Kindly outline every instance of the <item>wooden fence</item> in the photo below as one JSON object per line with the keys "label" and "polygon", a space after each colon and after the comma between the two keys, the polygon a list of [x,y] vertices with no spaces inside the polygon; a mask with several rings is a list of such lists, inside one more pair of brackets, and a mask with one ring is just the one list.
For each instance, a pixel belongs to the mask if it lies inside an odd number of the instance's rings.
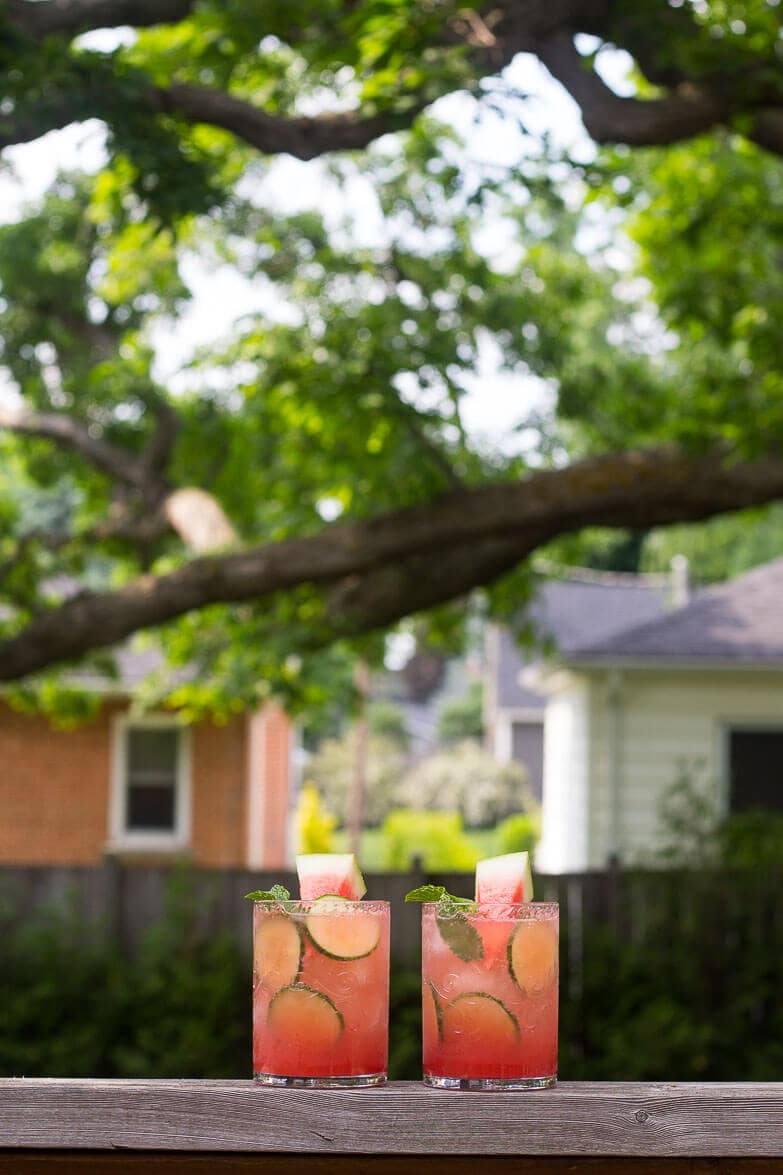
{"label": "wooden fence", "polygon": [[[583,943],[588,927],[605,927],[623,942],[639,942],[663,924],[673,936],[697,923],[705,941],[717,945],[739,934],[751,944],[783,939],[783,874],[686,874],[674,872],[634,872],[618,870],[536,877],[536,899],[560,902],[563,978],[574,996],[580,980]],[[75,923],[103,927],[126,951],[133,952],[147,928],[160,920],[179,894],[186,894],[205,933],[229,932],[249,950],[251,930],[250,910],[243,894],[281,882],[295,895],[299,889],[295,875],[230,869],[204,869],[124,864],[111,858],[99,867],[0,867],[0,914],[26,920],[33,911],[71,910]],[[404,903],[405,892],[428,881],[444,884],[450,892],[471,896],[473,880],[469,873],[428,875],[421,871],[368,874],[368,897],[392,903],[392,958],[415,966],[420,950],[420,908]]]}

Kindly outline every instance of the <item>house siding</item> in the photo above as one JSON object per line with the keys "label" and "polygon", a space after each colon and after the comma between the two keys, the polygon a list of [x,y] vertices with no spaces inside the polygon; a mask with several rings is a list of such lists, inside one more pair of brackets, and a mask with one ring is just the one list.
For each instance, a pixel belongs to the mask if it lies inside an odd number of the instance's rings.
{"label": "house siding", "polygon": [[589,682],[571,675],[559,675],[560,679],[549,700],[544,725],[544,764],[542,818],[542,837],[536,855],[536,866],[540,871],[555,873],[582,869],[586,866],[588,850],[588,797],[590,738],[590,699]]}
{"label": "house siding", "polygon": [[612,832],[617,832],[617,853],[627,862],[649,860],[661,839],[660,806],[665,793],[685,768],[698,784],[710,789],[720,810],[726,807],[725,731],[732,725],[783,725],[783,673],[743,670],[700,672],[623,670],[620,691],[622,699],[618,781],[619,806],[613,822],[611,732],[606,675],[598,675],[589,682],[592,744],[589,771],[590,816],[587,866],[598,868],[605,866],[614,848]]}

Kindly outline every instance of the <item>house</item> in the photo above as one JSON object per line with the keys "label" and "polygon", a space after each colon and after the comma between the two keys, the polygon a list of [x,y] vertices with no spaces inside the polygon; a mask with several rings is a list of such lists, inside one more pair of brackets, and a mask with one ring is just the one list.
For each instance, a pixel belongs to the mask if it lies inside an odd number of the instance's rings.
{"label": "house", "polygon": [[664,615],[672,604],[674,593],[686,589],[666,575],[637,575],[572,568],[562,573],[560,578],[542,581],[525,616],[526,626],[532,633],[533,641],[521,646],[511,630],[497,625],[489,629],[486,644],[485,727],[488,750],[501,762],[517,761],[525,767],[532,791],[538,800],[542,800],[544,772],[544,731],[548,700],[547,693],[530,672],[548,653],[566,657],[586,644]]}
{"label": "house", "polygon": [[783,810],[783,783],[780,772],[783,735],[783,559],[778,559],[724,584],[698,592],[686,602],[667,606],[659,585],[641,583],[638,588],[659,593],[658,608],[650,602],[651,615],[602,629],[597,608],[584,614],[583,636],[549,656],[519,667],[516,678],[543,698],[542,837],[537,856],[538,867],[545,872],[566,872],[603,867],[613,858],[631,862],[649,857],[660,836],[660,801],[684,769],[699,774],[711,791],[718,811],[729,813],[758,806]]}
{"label": "house", "polygon": [[109,853],[139,863],[180,857],[204,867],[282,868],[290,859],[288,839],[292,745],[291,726],[283,711],[271,704],[221,725],[205,721],[186,726],[174,712],[138,713],[132,703],[134,690],[160,660],[154,650],[129,647],[118,653],[119,681],[110,683],[81,674],[81,683],[102,693],[98,717],[71,730],[55,729],[43,715],[26,716],[0,699],[0,865],[96,865]]}

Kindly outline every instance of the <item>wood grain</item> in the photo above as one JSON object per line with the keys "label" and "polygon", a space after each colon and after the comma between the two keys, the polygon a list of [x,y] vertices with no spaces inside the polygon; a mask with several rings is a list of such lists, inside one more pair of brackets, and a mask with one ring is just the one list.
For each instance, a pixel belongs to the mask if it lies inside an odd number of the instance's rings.
{"label": "wood grain", "polygon": [[783,1083],[702,1084],[610,1083],[563,1083],[553,1090],[503,1094],[435,1091],[413,1082],[392,1083],[383,1088],[350,1091],[267,1089],[246,1081],[133,1081],[30,1079],[0,1079],[0,1149],[158,1150],[180,1152],[246,1152],[294,1154],[592,1156],[783,1157]]}

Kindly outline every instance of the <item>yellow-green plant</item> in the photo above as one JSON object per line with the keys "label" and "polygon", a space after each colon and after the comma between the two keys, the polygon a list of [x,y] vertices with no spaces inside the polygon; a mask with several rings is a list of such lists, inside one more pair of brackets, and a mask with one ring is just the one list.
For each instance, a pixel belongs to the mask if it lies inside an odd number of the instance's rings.
{"label": "yellow-green plant", "polygon": [[295,813],[295,823],[297,851],[303,853],[328,853],[334,851],[333,834],[337,824],[337,817],[324,807],[319,791],[311,782],[302,786]]}

